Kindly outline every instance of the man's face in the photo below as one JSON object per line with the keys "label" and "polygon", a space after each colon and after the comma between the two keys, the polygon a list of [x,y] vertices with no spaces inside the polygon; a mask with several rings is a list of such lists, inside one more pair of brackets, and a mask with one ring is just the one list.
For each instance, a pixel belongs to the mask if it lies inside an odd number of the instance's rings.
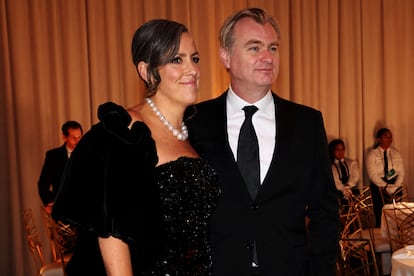
{"label": "man's face", "polygon": [[82,137],[82,133],[81,129],[79,129],[69,128],[69,133],[67,137],[64,136],[64,140],[66,145],[69,150],[73,150],[81,138]]}
{"label": "man's face", "polygon": [[252,19],[248,18],[244,18],[237,23],[234,28],[234,43],[230,50],[222,50],[221,54],[221,58],[224,65],[230,72],[232,88],[236,91],[240,89],[245,89],[245,91],[268,91],[278,75],[279,69],[279,39],[276,32],[270,23],[263,25],[257,23]]}

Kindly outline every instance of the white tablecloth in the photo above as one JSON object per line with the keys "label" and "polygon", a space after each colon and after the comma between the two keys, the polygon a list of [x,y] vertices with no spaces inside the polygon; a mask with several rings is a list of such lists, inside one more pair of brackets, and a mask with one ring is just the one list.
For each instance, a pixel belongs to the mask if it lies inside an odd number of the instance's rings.
{"label": "white tablecloth", "polygon": [[[406,207],[413,208],[414,208],[414,202],[398,202],[396,203],[395,204],[396,212],[397,216],[400,215],[401,215],[401,209],[405,211],[403,212],[413,212]],[[384,213],[382,213],[381,222],[381,234],[384,238],[388,238],[388,231],[387,224]],[[392,209],[394,208],[394,204],[386,204],[383,206],[383,210],[386,209]],[[392,229],[396,227],[394,226],[393,226]]]}
{"label": "white tablecloth", "polygon": [[408,255],[406,249],[403,248],[396,251],[392,254],[392,265],[391,276],[414,276],[414,255]]}

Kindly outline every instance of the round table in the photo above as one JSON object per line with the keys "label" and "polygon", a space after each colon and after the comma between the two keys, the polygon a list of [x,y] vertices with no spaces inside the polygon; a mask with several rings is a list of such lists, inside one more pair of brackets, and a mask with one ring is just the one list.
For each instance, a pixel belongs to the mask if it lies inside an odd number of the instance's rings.
{"label": "round table", "polygon": [[408,256],[407,251],[407,250],[403,248],[396,251],[392,254],[392,265],[391,276],[414,276],[414,255]]}

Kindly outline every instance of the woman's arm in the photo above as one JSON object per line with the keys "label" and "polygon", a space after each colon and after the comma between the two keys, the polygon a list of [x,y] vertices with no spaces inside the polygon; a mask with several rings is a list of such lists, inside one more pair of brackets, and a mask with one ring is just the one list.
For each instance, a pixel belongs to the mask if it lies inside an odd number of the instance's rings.
{"label": "woman's arm", "polygon": [[107,238],[98,237],[99,246],[102,256],[106,271],[108,276],[132,276],[133,274],[129,248],[127,244],[121,240],[117,238],[111,236]]}

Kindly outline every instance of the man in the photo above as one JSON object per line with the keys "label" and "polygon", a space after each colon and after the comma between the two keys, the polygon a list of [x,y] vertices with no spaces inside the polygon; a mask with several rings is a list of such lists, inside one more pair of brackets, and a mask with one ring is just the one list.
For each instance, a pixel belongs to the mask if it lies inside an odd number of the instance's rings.
{"label": "man", "polygon": [[[335,264],[338,245],[339,227],[337,195],[330,168],[326,137],[321,113],[308,107],[296,104],[280,98],[271,91],[271,85],[277,78],[279,67],[279,28],[275,21],[261,9],[251,8],[236,13],[226,20],[220,31],[220,58],[230,75],[231,84],[228,90],[217,98],[196,105],[195,112],[188,111],[189,118],[188,122],[190,141],[200,155],[212,163],[218,172],[222,195],[210,220],[210,232],[213,261],[213,275],[263,275],[267,276],[284,275],[335,275]],[[246,123],[244,106],[256,106],[252,112],[254,131],[249,126],[248,111],[246,111]],[[305,216],[309,219],[308,232],[305,224]],[[255,151],[244,153],[255,148],[257,142],[260,147]],[[249,140],[249,146],[245,146],[245,140]]]}
{"label": "man", "polygon": [[71,153],[83,135],[83,131],[81,125],[75,121],[67,121],[62,126],[62,136],[65,143],[60,147],[47,151],[40,177],[38,183],[38,189],[40,197],[48,213],[50,213],[54,200],[59,189],[61,177],[66,163]]}

